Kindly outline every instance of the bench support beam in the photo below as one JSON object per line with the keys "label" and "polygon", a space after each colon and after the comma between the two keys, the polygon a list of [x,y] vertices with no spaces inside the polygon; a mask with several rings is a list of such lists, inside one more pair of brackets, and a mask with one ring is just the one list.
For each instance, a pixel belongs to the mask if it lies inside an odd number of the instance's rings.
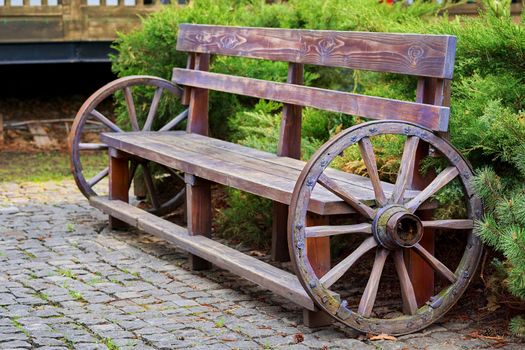
{"label": "bench support beam", "polygon": [[[302,107],[297,105],[285,104],[283,107],[283,114],[281,124],[277,154],[279,156],[284,156],[296,159],[300,159],[301,153],[301,135]],[[290,261],[287,238],[288,205],[276,202],[274,202],[273,215],[272,238],[272,247],[271,254],[273,261]],[[304,81],[304,65],[297,63],[289,63],[287,83],[302,85]]]}
{"label": "bench support beam", "polygon": [[[207,180],[185,173],[187,204],[187,210],[188,232],[191,235],[202,235],[206,237],[211,237],[212,216],[211,199],[211,182]],[[207,136],[209,132],[208,118],[209,98],[208,90],[196,88],[192,88],[190,92],[189,111],[187,129],[187,133],[194,133]],[[190,54],[188,61],[188,66],[196,70],[208,71],[210,62],[210,54]],[[211,268],[211,263],[195,255],[189,254],[189,261],[192,270],[205,270]],[[189,91],[185,91],[186,97]]]}
{"label": "bench support beam", "polygon": [[[127,203],[129,200],[128,188],[129,170],[129,159],[126,154],[113,148],[109,148],[109,198],[113,200],[120,200]],[[110,215],[109,218],[109,225],[110,229],[123,229],[127,228],[127,224],[124,222]]]}
{"label": "bench support beam", "polygon": [[[306,248],[309,260],[317,276],[320,278],[330,270],[331,266],[330,237],[320,237],[316,238],[308,238],[306,241]],[[303,322],[305,326],[313,328],[326,326],[333,323],[333,318],[323,311],[312,311],[307,309],[303,309]],[[329,225],[329,216],[322,216],[308,212],[306,219],[307,226],[312,226]]]}
{"label": "bench support beam", "polygon": [[[187,203],[188,231],[189,235],[201,235],[210,238],[211,236],[212,216],[211,197],[211,191],[210,182],[206,180],[189,174],[185,174]],[[195,255],[189,254],[189,260],[190,268],[193,270],[205,270],[211,268],[211,263]]]}
{"label": "bench support beam", "polygon": [[[411,249],[406,252],[405,259],[408,273],[413,284],[415,295],[419,306],[421,306],[434,295],[435,279],[435,274],[433,268],[429,265],[417,254]],[[416,93],[416,102],[436,105],[441,106],[448,106],[450,101],[450,81],[442,79],[428,78],[419,78]],[[411,188],[418,190],[424,189],[435,177],[432,173],[423,176],[418,172],[421,160],[429,154],[429,145],[420,141],[416,154],[416,158],[412,183]],[[426,228],[420,244],[430,253],[434,254],[435,229]],[[423,220],[431,219],[433,215],[432,209],[418,212],[418,216]]]}

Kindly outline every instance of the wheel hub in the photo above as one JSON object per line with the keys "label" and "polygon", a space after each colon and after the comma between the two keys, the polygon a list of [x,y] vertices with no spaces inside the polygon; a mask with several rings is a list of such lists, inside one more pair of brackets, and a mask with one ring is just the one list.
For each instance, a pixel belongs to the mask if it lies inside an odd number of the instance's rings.
{"label": "wheel hub", "polygon": [[404,206],[398,205],[389,205],[380,209],[377,213],[372,224],[372,232],[375,238],[380,245],[388,249],[392,250],[400,248],[410,248],[421,240],[423,233],[423,229],[422,224],[419,218],[407,210]]}

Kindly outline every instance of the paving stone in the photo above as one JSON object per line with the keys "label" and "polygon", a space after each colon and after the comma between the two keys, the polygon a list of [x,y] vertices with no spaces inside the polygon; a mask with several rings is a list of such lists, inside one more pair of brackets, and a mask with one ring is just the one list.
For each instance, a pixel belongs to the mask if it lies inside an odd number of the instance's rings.
{"label": "paving stone", "polygon": [[0,343],[0,349],[12,350],[18,348],[25,348],[23,349],[31,348],[31,344],[25,341],[17,340],[13,340],[15,341],[9,341]]}
{"label": "paving stone", "polygon": [[428,350],[460,350],[461,348],[454,345],[448,344],[433,344],[435,345],[430,345],[425,348]]}

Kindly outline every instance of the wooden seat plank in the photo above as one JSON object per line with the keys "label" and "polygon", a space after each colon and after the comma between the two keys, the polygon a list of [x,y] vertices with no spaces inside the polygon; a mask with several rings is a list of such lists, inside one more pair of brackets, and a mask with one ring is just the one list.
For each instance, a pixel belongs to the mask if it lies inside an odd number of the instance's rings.
{"label": "wooden seat plank", "polygon": [[[134,133],[134,135],[114,134],[102,134],[101,140],[110,146],[141,158],[165,165],[202,178],[264,197],[289,205],[295,183],[274,174],[261,173],[240,164],[226,162],[220,159],[215,159],[204,154],[187,150],[160,142],[155,142],[153,138]],[[314,191],[312,196],[311,211],[321,214],[342,214],[355,212],[350,207],[333,195],[323,189]]]}
{"label": "wooden seat plank", "polygon": [[[297,159],[286,157],[281,157],[274,154],[249,147],[213,138],[208,138],[197,134],[182,132],[176,136],[182,139],[193,139],[200,143],[204,143],[222,150],[226,150],[248,157],[263,160],[267,163],[271,163],[286,166],[302,172],[306,162]],[[327,175],[339,181],[347,183],[352,186],[357,186],[371,190],[374,190],[369,178],[336,170],[328,167],[325,171]],[[394,185],[390,183],[382,181],[381,183],[385,192],[392,193]],[[418,193],[408,190],[407,197],[412,198]]]}
{"label": "wooden seat plank", "polygon": [[[280,178],[284,178],[295,182],[299,175],[301,168],[294,168],[281,164],[265,161],[261,161],[261,159],[243,154],[245,147],[230,143],[231,146],[227,148],[221,148],[215,147],[207,142],[208,138],[201,137],[197,139],[185,138],[183,134],[179,134],[174,138],[170,135],[156,135],[153,142],[159,142],[179,148],[204,154],[215,159],[219,159],[231,163],[239,163],[257,173],[263,173],[274,177],[277,173]],[[366,186],[367,182],[356,183],[349,181],[345,181],[350,191],[355,192],[357,197],[373,199],[370,195],[370,188]],[[339,176],[342,180],[345,176]],[[221,141],[226,145],[228,142]],[[321,189],[323,193],[326,191]],[[305,163],[300,161],[303,165]]]}
{"label": "wooden seat plank", "polygon": [[[182,131],[167,132],[106,133],[102,135],[102,141],[106,143],[111,147],[206,179],[280,202],[289,205],[294,187],[305,162],[284,157],[279,157],[272,154],[260,151],[248,155],[247,150],[254,151],[250,148],[196,134],[188,134]],[[321,186],[316,186],[313,192],[310,211],[323,215],[354,213],[355,211],[338,197],[328,191]],[[374,192],[368,178],[345,173],[331,168],[329,174],[334,174],[334,180],[351,189],[352,193],[363,202],[370,203],[374,200]],[[388,195],[393,186],[385,182],[385,191]],[[419,192],[411,191],[408,196],[413,197]],[[279,163],[283,159],[288,159],[284,162]]]}

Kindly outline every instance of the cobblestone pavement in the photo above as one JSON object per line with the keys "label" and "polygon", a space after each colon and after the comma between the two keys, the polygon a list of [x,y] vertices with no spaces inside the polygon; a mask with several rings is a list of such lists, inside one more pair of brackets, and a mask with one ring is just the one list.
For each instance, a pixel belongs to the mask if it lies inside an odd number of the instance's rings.
{"label": "cobblestone pavement", "polygon": [[451,322],[434,325],[420,333],[399,337],[397,341],[362,341],[355,338],[357,334],[337,325],[322,329],[309,329],[301,325],[301,310],[289,302],[221,270],[196,273],[185,269],[186,258],[183,252],[151,236],[134,232],[111,232],[105,229],[107,217],[89,206],[71,180],[60,183],[22,184],[0,183],[0,349],[184,349],[188,348],[225,349],[425,349],[473,349],[490,348],[497,345],[504,349],[523,349],[525,345],[510,342],[503,344],[467,336],[473,329],[471,323]]}

